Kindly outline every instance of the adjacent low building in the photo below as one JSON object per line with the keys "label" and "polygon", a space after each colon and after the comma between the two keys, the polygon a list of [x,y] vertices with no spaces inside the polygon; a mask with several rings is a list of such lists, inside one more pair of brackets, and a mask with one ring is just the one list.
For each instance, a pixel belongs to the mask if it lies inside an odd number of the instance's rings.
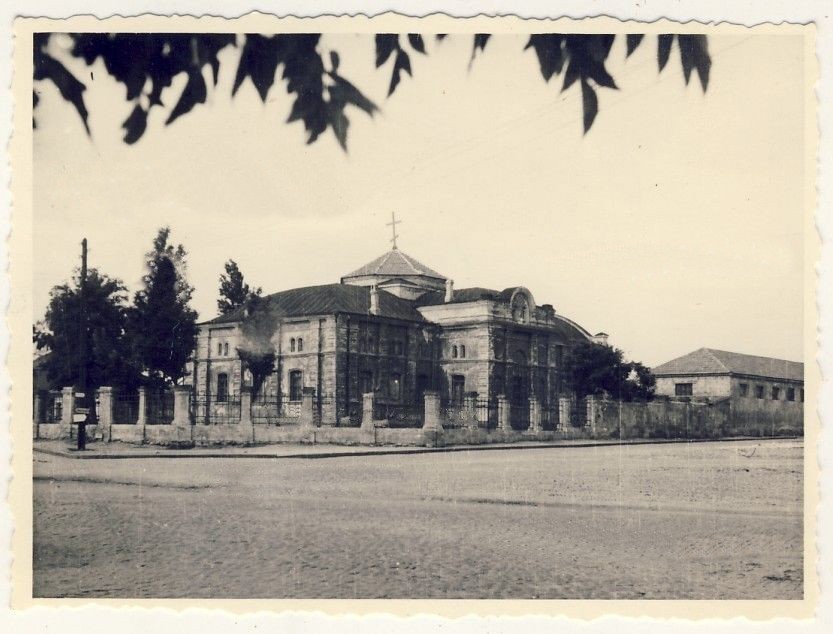
{"label": "adjacent low building", "polygon": [[702,348],[653,368],[656,379],[656,395],[682,400],[711,401],[730,400],[733,421],[741,427],[745,424],[782,429],[801,429],[803,425],[804,381],[804,364],[798,362],[706,348]]}

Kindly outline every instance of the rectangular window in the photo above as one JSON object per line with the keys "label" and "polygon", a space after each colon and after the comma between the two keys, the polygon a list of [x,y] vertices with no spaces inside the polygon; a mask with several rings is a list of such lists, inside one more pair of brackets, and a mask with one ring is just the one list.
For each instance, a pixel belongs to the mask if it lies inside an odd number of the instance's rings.
{"label": "rectangular window", "polygon": [[780,398],[780,387],[774,385],[771,389],[771,399],[774,400],[779,400]]}
{"label": "rectangular window", "polygon": [[228,374],[224,373],[217,374],[217,402],[228,402]]}
{"label": "rectangular window", "polygon": [[401,399],[401,375],[397,373],[390,374],[389,387],[389,395],[391,399]]}
{"label": "rectangular window", "polygon": [[451,383],[451,399],[453,404],[457,405],[461,405],[464,399],[465,383],[465,377],[462,375],[453,375]]}
{"label": "rectangular window", "polygon": [[675,383],[675,396],[692,396],[693,390],[693,383]]}
{"label": "rectangular window", "polygon": [[755,394],[757,399],[763,399],[764,397],[764,386],[760,385],[756,385],[755,390]]}
{"label": "rectangular window", "polygon": [[795,388],[789,387],[791,388],[787,388],[786,395],[788,401],[794,402],[795,400]]}
{"label": "rectangular window", "polygon": [[292,370],[289,375],[289,391],[290,401],[300,401],[302,398],[303,378],[302,371],[298,370]]}
{"label": "rectangular window", "polygon": [[745,383],[741,383],[739,386],[740,390],[740,396],[745,397],[749,396],[748,395],[749,389],[749,385]]}

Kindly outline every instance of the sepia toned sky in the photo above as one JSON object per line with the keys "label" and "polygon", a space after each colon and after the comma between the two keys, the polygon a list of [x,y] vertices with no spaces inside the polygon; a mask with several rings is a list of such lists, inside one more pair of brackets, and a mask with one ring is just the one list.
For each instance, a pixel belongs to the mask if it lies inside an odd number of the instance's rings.
{"label": "sepia toned sky", "polygon": [[392,61],[376,71],[370,35],[325,35],[320,50],[339,50],[342,73],[383,109],[374,119],[353,111],[346,155],[329,132],[309,147],[301,124],[285,124],[291,103],[279,81],[263,105],[248,81],[232,99],[230,93],[239,51],[226,49],[219,84],[204,104],[166,128],[163,123],[185,79],[163,94],[167,109],[153,109],[147,134],[134,146],[123,145],[120,125],[132,107],[100,63],[90,67],[67,57],[67,65],[86,82],[92,138],[87,138],[77,114],[49,83],[42,86],[34,142],[34,301],[36,317],[43,316],[51,287],[66,280],[78,262],[81,238],[90,240],[90,264],[136,289],[143,271],[143,258],[158,227],[168,223],[189,252],[189,279],[195,287],[194,305],[203,320],[215,315],[218,278],[225,260],[235,258],[248,280],[268,292],[334,281],[389,249],[391,211],[401,218],[399,248],[455,281],[455,286],[528,286],[538,303],[548,303],[592,332],[603,330],[631,357],[653,366],[702,346],[802,360],[804,92],[803,42],[797,35],[712,35],[712,80],[705,96],[696,80],[685,87],[676,48],[666,69],[658,75],[653,35],[626,61],[622,38],[617,38],[609,67],[621,90],[599,89],[599,116],[589,134],[582,136],[580,87],[560,93],[560,77],[544,83],[532,50],[523,51],[526,36],[495,36],[469,68],[471,36],[452,36],[411,57],[414,78],[405,77],[392,98],[385,97]]}

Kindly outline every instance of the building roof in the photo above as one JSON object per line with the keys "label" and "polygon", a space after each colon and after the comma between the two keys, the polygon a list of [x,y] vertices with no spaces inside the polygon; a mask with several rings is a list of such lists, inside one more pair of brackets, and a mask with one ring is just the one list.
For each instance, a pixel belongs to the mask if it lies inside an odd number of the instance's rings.
{"label": "building roof", "polygon": [[383,276],[424,276],[442,280],[447,279],[443,275],[431,269],[395,247],[390,251],[377,258],[345,276],[341,279],[376,275]]}
{"label": "building roof", "polygon": [[[504,303],[508,304],[516,291],[523,287],[510,287],[501,291],[482,287],[469,287],[471,288],[453,289],[452,300],[446,303],[444,291],[429,291],[424,294],[414,303],[418,306],[434,306],[446,304],[455,304],[473,302],[485,300]],[[553,315],[555,320],[546,326],[551,330],[559,332],[565,339],[579,341],[588,339],[591,335],[583,327],[562,315]],[[552,305],[546,305],[551,309]]]}
{"label": "building roof", "polygon": [[736,374],[785,380],[804,381],[804,363],[706,348],[702,348],[688,354],[660,365],[653,369],[653,374],[659,376],[674,376],[716,374]]}
{"label": "building roof", "polygon": [[[261,298],[253,310],[259,312],[269,312],[280,318],[300,316],[346,313],[360,315],[370,315],[370,287],[356,286],[341,284],[329,284],[327,285],[304,287],[279,292]],[[379,316],[394,319],[421,322],[425,320],[412,303],[379,288]],[[245,308],[241,307],[203,323],[212,324],[236,323],[246,320]]]}
{"label": "building roof", "polygon": [[483,300],[502,301],[502,291],[480,287],[472,287],[470,288],[454,289],[452,293],[452,298],[450,302],[445,301],[445,291],[431,291],[427,292],[418,300],[418,304],[422,306],[427,306],[448,303],[465,303]]}

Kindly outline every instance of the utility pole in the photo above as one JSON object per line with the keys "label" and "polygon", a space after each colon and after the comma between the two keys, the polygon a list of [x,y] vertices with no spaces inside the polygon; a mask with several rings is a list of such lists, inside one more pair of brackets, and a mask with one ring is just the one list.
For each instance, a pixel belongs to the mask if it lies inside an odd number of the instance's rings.
{"label": "utility pole", "polygon": [[79,389],[83,394],[82,401],[85,406],[86,412],[84,419],[78,421],[77,449],[83,451],[86,447],[86,425],[96,423],[95,398],[92,388],[89,384],[88,372],[90,361],[88,336],[89,326],[89,314],[87,284],[87,239],[84,237],[81,244],[82,248],[79,297],[80,301],[79,338]]}

